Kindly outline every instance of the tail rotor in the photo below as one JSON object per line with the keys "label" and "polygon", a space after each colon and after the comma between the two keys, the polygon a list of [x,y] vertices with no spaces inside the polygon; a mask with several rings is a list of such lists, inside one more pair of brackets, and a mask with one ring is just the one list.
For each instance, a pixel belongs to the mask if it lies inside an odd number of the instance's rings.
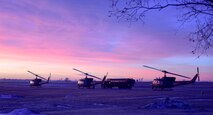
{"label": "tail rotor", "polygon": [[49,83],[51,76],[51,72],[47,80],[47,83]]}
{"label": "tail rotor", "polygon": [[102,82],[103,84],[105,80],[108,75],[108,71],[107,74],[103,77]]}
{"label": "tail rotor", "polygon": [[199,68],[198,66],[197,69],[198,81],[200,81]]}

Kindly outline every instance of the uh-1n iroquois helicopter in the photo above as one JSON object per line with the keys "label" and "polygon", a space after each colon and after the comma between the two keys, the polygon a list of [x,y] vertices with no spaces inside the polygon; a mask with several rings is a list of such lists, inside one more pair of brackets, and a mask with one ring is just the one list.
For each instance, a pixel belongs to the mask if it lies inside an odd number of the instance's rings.
{"label": "uh-1n iroquois helicopter", "polygon": [[[51,72],[50,75],[47,79],[34,73],[30,71],[26,71],[36,76],[36,78],[30,81],[30,86],[41,86],[41,85],[49,83],[49,81],[51,77]],[[43,80],[44,80],[44,81],[43,82]]]}
{"label": "uh-1n iroquois helicopter", "polygon": [[152,89],[158,88],[162,89],[166,88],[170,88],[178,86],[183,85],[191,84],[195,82],[198,77],[198,81],[200,81],[199,73],[199,69],[197,66],[197,72],[196,74],[191,80],[187,81],[175,81],[176,78],[174,77],[167,77],[166,74],[169,74],[181,77],[190,79],[190,78],[185,76],[174,73],[169,72],[165,70],[158,69],[148,66],[144,65],[144,67],[152,69],[163,72],[164,74],[165,75],[161,78],[157,78],[153,80],[152,85]]}
{"label": "uh-1n iroquois helicopter", "polygon": [[[91,88],[95,88],[95,85],[102,84],[105,80],[108,74],[108,72],[103,78],[103,79],[100,78],[90,74],[84,72],[77,69],[73,68],[73,70],[77,71],[83,74],[85,74],[85,78],[83,78],[77,81],[79,82],[77,82],[78,88],[84,88],[82,87]],[[97,79],[102,81],[94,81],[93,78],[96,78]],[[92,77],[92,78],[88,78],[88,77]]]}

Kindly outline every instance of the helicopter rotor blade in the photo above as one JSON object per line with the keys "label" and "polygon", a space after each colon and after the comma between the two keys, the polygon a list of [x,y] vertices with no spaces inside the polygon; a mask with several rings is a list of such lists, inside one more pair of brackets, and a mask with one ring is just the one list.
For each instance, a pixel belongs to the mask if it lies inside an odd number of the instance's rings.
{"label": "helicopter rotor blade", "polygon": [[100,80],[102,79],[93,75],[87,74],[89,76]]}
{"label": "helicopter rotor blade", "polygon": [[101,80],[101,78],[95,76],[84,72],[77,69],[73,68],[73,70],[77,71],[86,75],[87,76],[88,76]]}
{"label": "helicopter rotor blade", "polygon": [[168,74],[175,75],[181,77],[190,79],[190,77],[185,76],[174,73],[163,70],[155,68],[149,66],[143,65],[144,67],[152,69],[163,72],[163,73]]}
{"label": "helicopter rotor blade", "polygon": [[107,78],[108,75],[108,71],[107,74],[105,75]]}
{"label": "helicopter rotor blade", "polygon": [[144,65],[142,66],[150,69],[158,70],[156,71],[166,72],[166,71],[159,69],[148,66]]}
{"label": "helicopter rotor blade", "polygon": [[174,75],[185,78],[192,79],[189,77],[185,76],[174,73],[168,72],[166,70],[166,73],[173,75]]}
{"label": "helicopter rotor blade", "polygon": [[28,70],[27,72],[28,72],[36,76],[38,76],[38,75]]}
{"label": "helicopter rotor blade", "polygon": [[74,70],[84,74],[88,74],[84,72],[74,68],[72,69]]}
{"label": "helicopter rotor blade", "polygon": [[38,77],[44,80],[48,80],[47,79],[34,73],[28,70],[27,72],[28,72],[36,76],[37,77]]}

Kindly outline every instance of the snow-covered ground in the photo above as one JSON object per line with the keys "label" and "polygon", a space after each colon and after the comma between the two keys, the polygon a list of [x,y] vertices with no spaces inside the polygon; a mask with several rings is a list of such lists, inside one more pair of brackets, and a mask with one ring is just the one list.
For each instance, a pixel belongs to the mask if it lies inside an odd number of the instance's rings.
{"label": "snow-covered ground", "polygon": [[138,115],[145,114],[206,114],[208,115],[213,113],[213,83],[196,83],[192,85],[182,86],[175,88],[171,90],[157,91],[153,91],[150,86],[150,83],[136,83],[136,85],[133,89],[129,90],[121,89],[113,88],[115,89],[101,89],[99,85],[94,89],[77,89],[75,82],[54,82],[47,84],[42,87],[29,87],[27,82],[0,82],[0,115],[39,115],[43,114],[50,115],[60,114],[58,115],[83,114],[91,115],[98,114],[103,114],[107,115],[116,114],[120,115],[123,114],[127,115],[138,114]]}

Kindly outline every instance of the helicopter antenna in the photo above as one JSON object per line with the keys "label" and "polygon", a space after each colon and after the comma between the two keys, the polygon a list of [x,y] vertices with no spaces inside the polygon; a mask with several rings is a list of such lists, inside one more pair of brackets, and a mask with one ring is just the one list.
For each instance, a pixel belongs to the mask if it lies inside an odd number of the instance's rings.
{"label": "helicopter antenna", "polygon": [[149,66],[143,65],[144,67],[152,69],[163,72],[164,73],[164,77],[166,77],[166,74],[169,74],[181,77],[190,79],[191,78],[186,76],[180,75],[175,73],[169,72],[168,71],[155,68]]}
{"label": "helicopter antenna", "polygon": [[86,75],[86,79],[87,77],[88,76],[101,80],[101,78],[95,76],[84,72],[74,68],[72,69]]}
{"label": "helicopter antenna", "polygon": [[28,72],[36,76],[36,79],[38,77],[44,80],[48,80],[47,79],[34,73],[28,70],[27,72]]}

